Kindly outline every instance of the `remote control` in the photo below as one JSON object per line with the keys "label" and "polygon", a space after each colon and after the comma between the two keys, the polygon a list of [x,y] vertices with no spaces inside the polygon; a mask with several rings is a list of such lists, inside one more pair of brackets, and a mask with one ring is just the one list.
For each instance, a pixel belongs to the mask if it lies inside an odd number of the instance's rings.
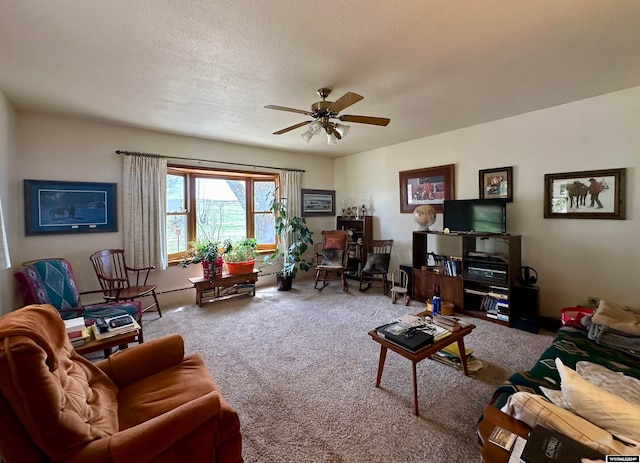
{"label": "remote control", "polygon": [[118,328],[123,326],[131,324],[132,322],[130,315],[125,315],[120,317],[114,318],[109,321],[109,324],[112,329],[114,328]]}
{"label": "remote control", "polygon": [[108,326],[104,318],[102,317],[97,317],[95,323],[100,333],[103,333],[108,331]]}

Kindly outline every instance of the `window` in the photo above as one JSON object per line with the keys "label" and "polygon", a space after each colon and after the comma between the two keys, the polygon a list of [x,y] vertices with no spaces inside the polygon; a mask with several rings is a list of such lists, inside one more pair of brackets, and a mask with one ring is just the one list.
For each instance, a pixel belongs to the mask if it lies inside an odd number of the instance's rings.
{"label": "window", "polygon": [[234,240],[251,236],[257,240],[259,249],[274,249],[276,244],[274,214],[268,210],[269,202],[268,194],[275,191],[278,181],[278,176],[273,174],[237,172],[170,166],[167,173],[167,223],[166,244],[169,261],[179,260],[187,249],[189,241],[206,239],[221,240],[229,239]]}

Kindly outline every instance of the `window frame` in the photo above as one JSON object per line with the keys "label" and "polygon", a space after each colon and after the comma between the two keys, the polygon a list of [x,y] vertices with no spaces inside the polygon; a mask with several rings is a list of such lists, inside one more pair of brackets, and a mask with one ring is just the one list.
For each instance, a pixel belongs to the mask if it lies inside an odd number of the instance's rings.
{"label": "window frame", "polygon": [[[254,186],[255,182],[273,181],[275,188],[279,188],[280,180],[279,174],[266,172],[250,172],[215,168],[197,167],[184,165],[168,164],[167,169],[167,175],[183,176],[184,180],[184,212],[166,212],[165,224],[168,216],[186,216],[187,232],[187,244],[196,238],[196,198],[194,194],[196,179],[203,178],[230,180],[244,180],[246,191],[245,218],[247,237],[255,237],[255,216],[259,214],[266,214],[273,215],[272,211],[256,211],[254,207]],[[258,244],[258,253],[272,253],[277,245],[277,236],[276,243]],[[176,265],[184,256],[186,251],[168,254],[169,265]]]}

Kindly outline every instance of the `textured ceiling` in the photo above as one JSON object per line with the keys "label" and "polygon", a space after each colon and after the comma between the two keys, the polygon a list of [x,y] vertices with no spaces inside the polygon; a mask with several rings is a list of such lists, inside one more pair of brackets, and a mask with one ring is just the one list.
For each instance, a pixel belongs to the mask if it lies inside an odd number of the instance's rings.
{"label": "textured ceiling", "polygon": [[[0,89],[18,109],[77,117],[249,145],[335,156],[360,152],[640,85],[640,0],[330,0],[318,1],[268,0],[108,0],[0,0]],[[341,113],[391,118],[387,128],[353,123],[349,135],[336,145],[326,145],[326,137],[314,137],[309,145],[299,136],[304,127],[278,136],[271,133],[309,118],[300,114],[263,109],[269,104],[309,110],[319,87],[333,88],[332,101],[349,90],[365,97]]]}

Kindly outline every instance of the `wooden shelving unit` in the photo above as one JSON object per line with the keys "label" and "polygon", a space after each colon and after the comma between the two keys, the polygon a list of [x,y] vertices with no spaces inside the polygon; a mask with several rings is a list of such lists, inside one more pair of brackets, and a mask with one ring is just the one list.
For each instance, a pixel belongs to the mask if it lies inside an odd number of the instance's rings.
{"label": "wooden shelving unit", "polygon": [[348,252],[349,252],[347,277],[352,278],[359,278],[361,270],[366,262],[366,251],[364,247],[357,245],[359,238],[363,244],[373,239],[372,224],[373,216],[364,216],[360,218],[338,216],[337,219],[336,229],[341,230],[347,230],[349,233]]}

